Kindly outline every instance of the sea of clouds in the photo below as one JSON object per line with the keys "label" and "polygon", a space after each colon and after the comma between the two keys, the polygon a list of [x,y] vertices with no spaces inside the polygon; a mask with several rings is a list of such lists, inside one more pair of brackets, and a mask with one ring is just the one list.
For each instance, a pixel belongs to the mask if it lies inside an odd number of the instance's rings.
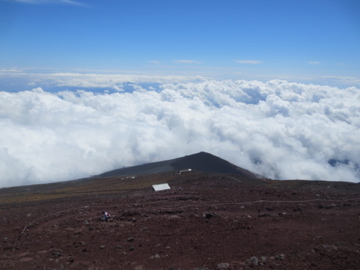
{"label": "sea of clouds", "polygon": [[290,179],[329,180],[360,182],[360,89],[355,87],[341,88],[273,80],[267,82],[238,80],[202,80],[194,81],[158,82],[156,86],[133,82],[131,91],[124,90],[124,84],[118,83],[109,91],[93,91],[90,85],[75,84],[80,90],[68,90],[66,83],[60,82],[61,90],[50,92],[34,86],[33,90],[13,92],[0,91],[0,187],[14,186],[68,180],[95,175],[113,169],[174,158],[203,151],[211,153],[263,176],[275,179]]}

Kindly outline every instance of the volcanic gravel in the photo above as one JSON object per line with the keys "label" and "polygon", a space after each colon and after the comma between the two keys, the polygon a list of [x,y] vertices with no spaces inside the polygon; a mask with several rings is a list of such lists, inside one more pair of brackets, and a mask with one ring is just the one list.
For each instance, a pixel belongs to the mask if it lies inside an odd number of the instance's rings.
{"label": "volcanic gravel", "polygon": [[[86,193],[68,197],[66,193],[60,197],[38,200],[29,200],[0,204],[0,227],[1,231],[0,248],[0,269],[85,269],[89,270],[112,269],[156,270],[264,269],[360,269],[360,201],[359,184],[323,182],[257,180],[241,178],[235,175],[208,174],[192,172],[184,175],[167,174],[159,175],[157,179],[165,178],[172,189],[155,192],[150,185],[120,193],[114,190],[106,194]],[[111,182],[144,181],[147,176],[125,180],[114,176]],[[107,223],[101,220],[101,211],[108,211],[113,217]],[[42,190],[28,190],[35,194]]]}

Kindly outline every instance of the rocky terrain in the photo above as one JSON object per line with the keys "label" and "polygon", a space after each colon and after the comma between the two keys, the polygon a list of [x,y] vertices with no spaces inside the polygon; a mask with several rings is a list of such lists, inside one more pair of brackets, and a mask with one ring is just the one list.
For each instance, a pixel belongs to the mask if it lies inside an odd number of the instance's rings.
{"label": "rocky terrain", "polygon": [[[151,174],[141,172],[144,167],[130,170],[133,175],[126,175],[121,170],[97,177],[53,184],[0,189],[0,269],[85,269],[89,270],[112,269],[156,270],[267,269],[360,269],[360,184],[341,182],[311,181],[279,181],[259,178],[240,168],[233,172],[234,166],[212,156],[203,153],[179,160],[179,168],[175,168],[174,161],[154,164],[145,168],[157,172]],[[182,166],[186,166],[188,158],[192,158],[193,171],[180,174],[175,173]],[[152,184],[168,183],[172,189],[154,192]],[[101,211],[107,211],[113,216],[107,223],[101,220]],[[213,161],[207,171],[199,168],[200,164],[208,164]],[[227,165],[233,169],[227,173]]]}

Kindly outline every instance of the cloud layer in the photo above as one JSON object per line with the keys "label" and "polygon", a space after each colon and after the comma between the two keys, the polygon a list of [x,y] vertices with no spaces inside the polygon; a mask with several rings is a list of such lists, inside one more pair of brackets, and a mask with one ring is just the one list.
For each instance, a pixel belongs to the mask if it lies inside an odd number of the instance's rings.
{"label": "cloud layer", "polygon": [[164,82],[156,89],[135,83],[132,92],[112,92],[101,94],[83,90],[48,93],[39,88],[15,93],[0,92],[0,187],[68,180],[101,173],[112,169],[173,158],[202,151],[213,153],[237,165],[270,178],[287,179],[310,179],[360,182],[360,142],[360,90],[354,87],[343,89],[328,86],[308,85],[276,80],[266,82],[252,81],[227,81],[203,80],[196,82]]}

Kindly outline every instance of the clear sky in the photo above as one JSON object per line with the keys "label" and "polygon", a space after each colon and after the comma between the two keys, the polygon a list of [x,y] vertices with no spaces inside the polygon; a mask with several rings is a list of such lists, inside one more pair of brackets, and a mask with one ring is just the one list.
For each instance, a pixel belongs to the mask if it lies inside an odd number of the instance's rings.
{"label": "clear sky", "polygon": [[224,78],[241,79],[285,79],[297,81],[347,80],[349,85],[360,85],[360,1],[356,0],[204,0],[73,0],[0,0],[0,71],[5,72],[17,71],[38,72],[120,72],[152,74],[202,75],[220,79]]}

